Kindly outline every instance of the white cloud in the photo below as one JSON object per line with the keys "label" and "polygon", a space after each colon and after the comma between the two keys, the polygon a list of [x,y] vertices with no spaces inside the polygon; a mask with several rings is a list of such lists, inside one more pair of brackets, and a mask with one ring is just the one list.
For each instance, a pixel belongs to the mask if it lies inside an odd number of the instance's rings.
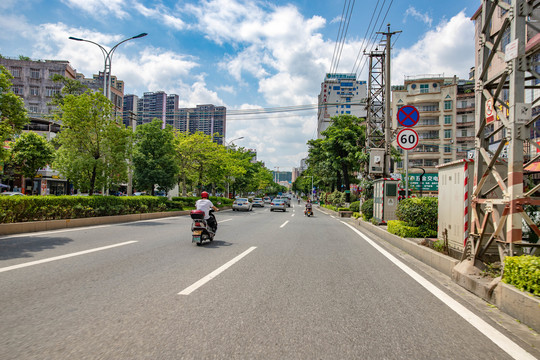
{"label": "white cloud", "polygon": [[457,75],[461,78],[468,78],[468,74],[470,67],[474,66],[474,25],[463,11],[462,11],[448,21],[443,21],[433,30],[429,31],[415,44],[410,48],[397,50],[396,55],[393,59],[392,72],[392,84],[402,84],[405,76],[425,74],[443,74],[447,76]]}
{"label": "white cloud", "polygon": [[124,0],[63,0],[61,1],[71,8],[83,10],[94,17],[99,18],[111,14],[116,17],[122,19],[126,18],[130,15],[122,8],[128,3]]}
{"label": "white cloud", "polygon": [[142,3],[135,2],[133,6],[134,9],[144,16],[164,23],[164,24],[177,30],[182,30],[186,28],[186,24],[179,18],[169,14],[170,10],[162,6],[158,6],[153,9],[146,7]]}
{"label": "white cloud", "polygon": [[416,10],[413,6],[408,6],[410,7],[406,10],[405,15],[403,21],[405,23],[407,18],[409,15],[425,23],[430,27],[431,27],[432,23],[432,19],[427,13],[423,14]]}

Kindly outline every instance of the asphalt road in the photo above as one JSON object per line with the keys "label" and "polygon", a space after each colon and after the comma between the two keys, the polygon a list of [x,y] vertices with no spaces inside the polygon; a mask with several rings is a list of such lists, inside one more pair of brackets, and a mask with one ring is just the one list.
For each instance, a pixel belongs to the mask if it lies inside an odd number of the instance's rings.
{"label": "asphalt road", "polygon": [[457,287],[451,281],[367,233],[363,236],[344,222],[316,210],[313,218],[304,217],[300,206],[294,205],[286,212],[269,212],[269,208],[256,208],[251,212],[224,211],[216,214],[219,224],[216,240],[199,247],[191,243],[189,216],[149,221],[0,237],[0,359],[295,359],[533,359],[539,357],[540,339],[530,330]]}

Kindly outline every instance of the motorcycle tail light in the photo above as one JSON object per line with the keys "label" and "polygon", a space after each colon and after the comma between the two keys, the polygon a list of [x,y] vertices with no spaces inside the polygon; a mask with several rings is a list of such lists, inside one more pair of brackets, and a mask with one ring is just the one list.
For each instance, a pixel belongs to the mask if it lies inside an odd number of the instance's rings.
{"label": "motorcycle tail light", "polygon": [[195,226],[201,226],[201,223],[195,223]]}

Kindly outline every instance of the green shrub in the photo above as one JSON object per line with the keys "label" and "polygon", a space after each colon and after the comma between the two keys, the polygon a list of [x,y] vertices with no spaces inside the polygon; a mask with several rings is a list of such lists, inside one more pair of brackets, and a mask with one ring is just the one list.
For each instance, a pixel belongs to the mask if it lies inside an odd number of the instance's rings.
{"label": "green shrub", "polygon": [[359,212],[353,212],[352,217],[356,219],[357,219],[362,216],[361,215]]}
{"label": "green shrub", "polygon": [[408,226],[406,222],[398,220],[389,220],[387,230],[391,233],[404,238],[422,238],[427,237],[429,238],[437,236],[437,232],[424,227]]}
{"label": "green shrub", "polygon": [[400,201],[397,208],[396,215],[399,220],[404,221],[409,226],[418,227],[422,227],[426,229],[437,231],[438,217],[438,198],[423,197],[425,198],[410,198]]}
{"label": "green shrub", "polygon": [[349,207],[351,211],[355,212],[359,212],[360,210],[360,201],[355,201],[351,203]]}
{"label": "green shrub", "polygon": [[350,211],[350,209],[348,208],[343,207],[339,207],[337,210],[338,212],[341,211]]}
{"label": "green shrub", "polygon": [[361,212],[364,220],[368,221],[372,219],[373,215],[373,208],[374,200],[372,199],[371,199],[364,201],[364,202],[361,207]]}
{"label": "green shrub", "polygon": [[503,282],[512,285],[521,290],[533,293],[535,295],[540,296],[540,258],[535,256],[523,255],[524,256],[506,257],[504,261]]}

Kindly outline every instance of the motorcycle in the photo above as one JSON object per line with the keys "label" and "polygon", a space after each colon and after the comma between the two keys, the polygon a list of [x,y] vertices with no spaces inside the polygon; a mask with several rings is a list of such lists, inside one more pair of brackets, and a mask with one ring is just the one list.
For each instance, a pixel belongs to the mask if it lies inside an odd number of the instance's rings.
{"label": "motorcycle", "polygon": [[306,216],[308,217],[313,216],[313,212],[311,208],[307,208],[305,212]]}
{"label": "motorcycle", "polygon": [[[203,241],[207,240],[212,241],[214,240],[215,233],[217,229],[217,221],[216,224],[216,229],[212,229],[208,221],[204,219],[205,212],[201,210],[193,210],[189,213],[193,221],[191,226],[192,236],[192,242],[198,246],[202,245]],[[210,210],[210,216],[215,218],[213,214],[214,210]]]}

